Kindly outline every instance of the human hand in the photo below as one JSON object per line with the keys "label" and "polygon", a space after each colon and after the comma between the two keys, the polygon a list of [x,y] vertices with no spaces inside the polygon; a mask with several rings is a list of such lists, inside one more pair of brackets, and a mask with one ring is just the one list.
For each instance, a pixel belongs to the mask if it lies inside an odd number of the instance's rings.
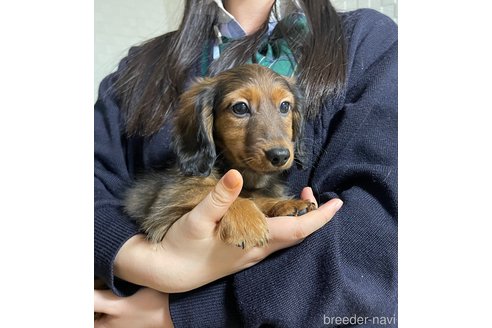
{"label": "human hand", "polygon": [[[116,256],[114,269],[115,275],[127,281],[169,293],[182,292],[191,290],[223,277],[242,270],[259,262],[275,251],[300,243],[305,238],[331,220],[342,204],[341,200],[335,198],[321,206],[316,210],[295,218],[289,216],[268,218],[269,241],[267,246],[244,249],[226,244],[216,237],[217,225],[231,204],[238,196],[241,190],[243,181],[239,172],[232,170],[225,174],[210,194],[191,211],[173,224],[160,244],[151,245],[142,234],[134,236],[125,243]],[[315,202],[311,189],[305,188],[300,197]]]}
{"label": "human hand", "polygon": [[94,325],[95,328],[167,328],[174,327],[172,323],[169,308],[169,303],[168,294],[159,292],[149,288],[142,288],[133,295],[128,297],[119,297],[115,295],[109,290],[94,290],[94,312],[102,313],[104,315],[99,319],[95,320]]}

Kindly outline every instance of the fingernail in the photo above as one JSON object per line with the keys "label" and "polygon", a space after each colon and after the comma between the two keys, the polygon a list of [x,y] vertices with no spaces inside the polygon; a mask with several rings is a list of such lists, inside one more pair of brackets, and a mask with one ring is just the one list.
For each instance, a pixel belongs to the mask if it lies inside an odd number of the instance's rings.
{"label": "fingernail", "polygon": [[223,182],[226,188],[231,189],[236,189],[236,188],[241,182],[240,178],[238,177],[239,173],[237,171],[233,172],[229,171],[225,176]]}
{"label": "fingernail", "polygon": [[337,211],[342,207],[343,203],[344,202],[339,199],[337,199],[334,205],[335,210]]}

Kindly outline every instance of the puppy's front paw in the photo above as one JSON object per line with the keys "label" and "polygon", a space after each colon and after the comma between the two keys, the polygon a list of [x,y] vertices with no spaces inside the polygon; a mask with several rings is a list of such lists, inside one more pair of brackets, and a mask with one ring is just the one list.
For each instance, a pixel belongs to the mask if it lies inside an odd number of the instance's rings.
{"label": "puppy's front paw", "polygon": [[292,199],[290,200],[280,201],[274,205],[270,211],[269,210],[268,216],[272,217],[279,216],[300,216],[316,209],[317,205],[307,200]]}
{"label": "puppy's front paw", "polygon": [[218,228],[218,232],[220,239],[226,243],[239,246],[243,248],[260,247],[265,246],[268,242],[268,232],[267,223],[264,215],[253,202],[247,199],[238,198],[229,209],[220,222]]}

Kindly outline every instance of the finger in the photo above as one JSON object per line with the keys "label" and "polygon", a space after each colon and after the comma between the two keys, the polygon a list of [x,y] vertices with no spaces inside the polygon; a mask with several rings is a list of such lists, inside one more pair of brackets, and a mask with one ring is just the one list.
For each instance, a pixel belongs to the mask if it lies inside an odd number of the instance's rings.
{"label": "finger", "polygon": [[121,302],[122,298],[115,295],[109,290],[94,290],[94,312],[103,313],[113,315],[118,312],[118,307]]}
{"label": "finger", "polygon": [[190,213],[191,216],[197,215],[202,221],[204,217],[216,222],[220,220],[234,201],[238,196],[241,190],[243,182],[241,174],[236,170],[229,170],[220,180],[213,190],[208,194],[206,198],[195,207]]}
{"label": "finger", "polygon": [[316,204],[316,208],[318,205],[313,193],[312,188],[308,187],[304,187],[302,191],[300,197],[301,195],[301,199],[306,200],[308,200],[315,204]]}
{"label": "finger", "polygon": [[332,199],[317,209],[301,216],[295,219],[291,217],[281,217],[267,218],[269,230],[269,241],[267,247],[255,247],[250,250],[247,255],[248,260],[243,268],[246,268],[257,263],[269,255],[281,249],[292,246],[301,242],[306,237],[323,226],[330,221],[343,204],[342,200],[336,199]]}
{"label": "finger", "polygon": [[294,219],[291,217],[284,217],[270,218],[268,222],[269,226],[270,237],[272,248],[275,250],[291,246],[299,242],[323,226],[330,221],[343,204],[343,202],[339,199],[332,199],[315,210]]}

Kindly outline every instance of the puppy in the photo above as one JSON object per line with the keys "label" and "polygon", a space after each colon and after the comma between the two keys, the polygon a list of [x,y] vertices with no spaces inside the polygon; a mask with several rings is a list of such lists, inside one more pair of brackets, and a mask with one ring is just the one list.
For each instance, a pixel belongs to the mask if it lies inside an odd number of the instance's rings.
{"label": "puppy", "polygon": [[244,185],[240,195],[220,221],[217,231],[219,238],[226,243],[246,248],[264,245],[268,242],[266,217],[290,215],[297,216],[315,209],[315,205],[309,201],[294,199],[287,195],[279,174],[290,168],[294,162],[302,163],[301,140],[303,121],[301,98],[294,83],[267,68],[254,64],[240,66],[223,72],[214,77],[197,80],[180,98],[180,105],[174,116],[173,144],[177,157],[177,167],[160,173],[152,173],[138,180],[125,197],[125,211],[138,222],[150,241],[159,243],[173,223],[196,206],[214,187],[225,172],[230,169],[236,169],[242,174]]}

